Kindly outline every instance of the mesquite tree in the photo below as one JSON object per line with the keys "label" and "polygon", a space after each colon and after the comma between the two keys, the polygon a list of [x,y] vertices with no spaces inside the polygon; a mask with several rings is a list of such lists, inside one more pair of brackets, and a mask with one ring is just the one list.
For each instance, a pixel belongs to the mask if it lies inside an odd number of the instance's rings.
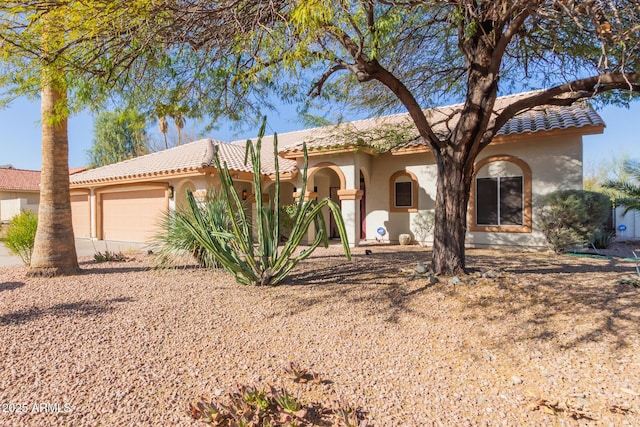
{"label": "mesquite tree", "polygon": [[[507,121],[520,112],[542,105],[569,105],[581,99],[603,94],[607,100],[624,101],[621,90],[631,94],[640,92],[640,0],[451,0],[447,1],[381,0],[338,1],[318,0],[279,2],[256,0],[227,8],[244,17],[244,31],[237,31],[233,42],[238,46],[233,83],[270,81],[283,93],[300,96],[299,85],[283,78],[283,69],[291,72],[292,77],[309,80],[308,95],[343,101],[352,107],[377,112],[406,109],[420,135],[435,157],[438,171],[433,254],[435,272],[450,274],[462,271],[465,266],[465,237],[467,225],[467,209],[475,159]],[[454,100],[463,104],[452,113],[449,131],[436,134],[424,110],[434,104]],[[207,11],[213,14],[206,1],[192,0],[188,4],[201,12],[199,26],[193,19],[189,24],[202,30],[185,33],[190,44],[202,46],[217,37],[207,25]],[[499,93],[519,92],[529,88],[543,89],[517,98],[509,105],[496,108],[495,102]]]}

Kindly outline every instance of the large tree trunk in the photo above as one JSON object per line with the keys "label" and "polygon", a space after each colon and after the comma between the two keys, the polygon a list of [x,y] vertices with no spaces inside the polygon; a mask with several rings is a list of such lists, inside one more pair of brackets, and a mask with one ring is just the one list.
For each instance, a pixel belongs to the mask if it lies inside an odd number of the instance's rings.
{"label": "large tree trunk", "polygon": [[42,125],[42,167],[40,187],[40,199],[37,229],[29,274],[39,276],[69,275],[79,272],[72,225],[69,182],[68,149],[66,84],[63,77],[50,66],[45,66],[42,76],[41,107]]}
{"label": "large tree trunk", "polygon": [[465,263],[465,239],[467,228],[467,208],[473,171],[471,166],[460,153],[448,154],[437,153],[436,157],[438,169],[433,251],[433,269],[436,274],[453,274],[464,273]]}

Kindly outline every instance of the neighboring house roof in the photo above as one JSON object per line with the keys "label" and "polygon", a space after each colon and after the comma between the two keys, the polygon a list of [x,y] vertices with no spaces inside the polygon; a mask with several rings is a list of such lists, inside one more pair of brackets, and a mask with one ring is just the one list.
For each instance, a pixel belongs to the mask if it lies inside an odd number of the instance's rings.
{"label": "neighboring house roof", "polygon": [[0,168],[0,191],[29,191],[40,192],[40,177],[41,173],[38,171],[9,168]]}
{"label": "neighboring house roof", "polygon": [[[116,181],[124,179],[140,178],[194,171],[214,165],[214,150],[218,150],[221,162],[226,162],[230,171],[245,172],[252,172],[252,166],[250,160],[245,164],[245,144],[231,144],[209,139],[203,139],[194,142],[116,163],[74,174],[70,178],[71,184]],[[263,157],[262,172],[267,175],[275,173],[273,166],[273,148],[271,148],[271,159]],[[283,160],[280,165],[280,172],[292,172],[296,170],[295,162],[288,160]]]}
{"label": "neighboring house roof", "polygon": [[[281,156],[301,152],[305,142],[309,151],[338,149],[350,146],[368,147],[379,151],[427,145],[419,135],[408,113],[399,114],[351,122],[338,125],[301,131],[278,135]],[[579,101],[570,106],[547,106],[537,107],[520,113],[511,119],[497,132],[497,136],[503,136],[561,129],[594,127],[600,132],[605,123],[587,101]],[[425,110],[426,116],[430,123],[435,134],[439,137],[446,138],[458,122],[462,104],[453,105]],[[532,92],[496,98],[495,109],[497,113],[517,100],[532,94]],[[593,129],[585,129],[585,134],[593,133]],[[494,113],[494,120],[498,114]]]}

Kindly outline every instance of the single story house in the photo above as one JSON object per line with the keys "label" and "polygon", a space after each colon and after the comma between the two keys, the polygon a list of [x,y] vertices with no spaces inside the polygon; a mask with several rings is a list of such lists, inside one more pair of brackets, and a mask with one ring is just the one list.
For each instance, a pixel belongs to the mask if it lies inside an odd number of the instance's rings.
{"label": "single story house", "polygon": [[[407,113],[331,126],[278,134],[278,146],[281,186],[281,204],[293,203],[297,197],[318,198],[330,197],[341,205],[350,245],[355,246],[364,242],[397,242],[400,234],[410,234],[414,239],[422,237],[415,218],[434,211],[436,194],[436,167],[434,158],[425,142],[419,137]],[[494,246],[498,245],[540,247],[545,245],[544,237],[535,227],[535,202],[541,196],[558,189],[582,189],[582,135],[602,133],[605,124],[589,103],[580,102],[570,106],[548,106],[523,112],[506,123],[492,142],[477,158],[473,186],[469,204],[467,241],[470,246]],[[244,164],[245,140],[226,143],[209,139],[195,142],[73,175],[71,179],[73,220],[76,237],[145,242],[158,231],[156,225],[162,212],[185,203],[185,190],[189,188],[202,197],[208,189],[219,187],[219,176],[212,162],[215,145],[230,170],[237,193],[250,202],[253,193],[251,167]],[[458,118],[454,114],[458,105],[427,110],[427,115],[436,133],[446,134]],[[262,163],[265,187],[274,181],[273,135],[263,138]],[[303,166],[303,142],[307,146],[309,162],[307,189],[301,189],[301,170]],[[509,104],[520,94],[497,99],[496,110]],[[332,238],[338,235],[328,210],[326,216]]]}
{"label": "single story house", "polygon": [[36,213],[38,212],[40,185],[40,172],[31,170],[16,169],[9,165],[5,166],[0,166],[0,223],[8,223],[12,218],[23,210],[30,210]]}

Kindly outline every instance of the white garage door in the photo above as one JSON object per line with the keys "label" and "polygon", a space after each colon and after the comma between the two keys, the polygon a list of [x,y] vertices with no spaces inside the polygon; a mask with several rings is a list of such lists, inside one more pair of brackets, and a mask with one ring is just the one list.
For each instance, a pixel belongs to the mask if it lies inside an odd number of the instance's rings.
{"label": "white garage door", "polygon": [[101,195],[102,219],[102,239],[132,242],[146,242],[158,232],[158,224],[161,217],[168,207],[164,188],[106,193]]}
{"label": "white garage door", "polygon": [[72,223],[75,238],[90,238],[90,209],[89,194],[79,194],[77,195],[71,195],[71,201]]}

